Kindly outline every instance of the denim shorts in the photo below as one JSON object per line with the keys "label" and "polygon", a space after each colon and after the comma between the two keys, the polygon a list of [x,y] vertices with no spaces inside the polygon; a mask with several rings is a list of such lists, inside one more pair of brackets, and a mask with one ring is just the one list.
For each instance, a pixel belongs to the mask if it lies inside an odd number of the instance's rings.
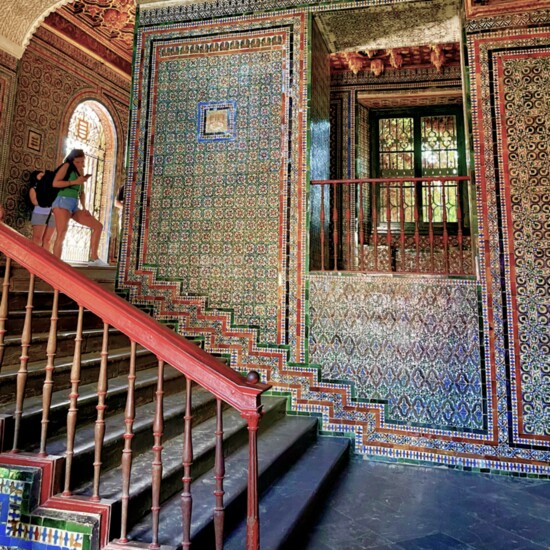
{"label": "denim shorts", "polygon": [[62,208],[67,210],[72,213],[76,212],[78,209],[79,199],[77,198],[61,196],[57,196],[52,205],[52,209],[57,208]]}
{"label": "denim shorts", "polygon": [[[44,226],[47,222],[48,227],[55,227],[55,218],[53,213],[47,214],[41,214],[32,212],[31,223],[34,226]],[[48,218],[49,215],[49,220]]]}

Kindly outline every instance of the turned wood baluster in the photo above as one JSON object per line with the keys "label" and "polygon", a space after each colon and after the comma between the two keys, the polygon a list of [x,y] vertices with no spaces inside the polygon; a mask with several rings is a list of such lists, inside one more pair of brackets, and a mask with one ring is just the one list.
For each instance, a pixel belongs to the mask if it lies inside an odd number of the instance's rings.
{"label": "turned wood baluster", "polygon": [[415,251],[415,271],[418,272],[420,271],[420,244],[419,221],[420,220],[419,207],[418,194],[415,187],[414,196],[414,219],[415,227],[414,231]]}
{"label": "turned wood baluster", "polygon": [[352,193],[352,186],[348,184],[347,188],[345,210],[345,218],[347,238],[346,239],[346,248],[342,255],[346,256],[344,259],[344,268],[348,270],[352,260],[352,244],[351,233],[352,235],[351,226],[351,205],[352,197],[355,193]]}
{"label": "turned wood baluster", "polygon": [[18,452],[18,443],[20,428],[28,371],[28,363],[29,357],[28,353],[30,345],[32,332],[32,316],[35,278],[34,274],[30,274],[27,300],[24,323],[21,339],[21,350],[20,365],[16,379],[16,403],[14,415],[14,435],[12,452]]}
{"label": "turned wood baluster", "polygon": [[463,182],[457,182],[456,193],[457,215],[457,224],[458,230],[457,237],[457,241],[459,253],[459,271],[461,274],[465,273],[464,266],[463,240],[462,217],[461,201],[460,184]]}
{"label": "turned wood baluster", "polygon": [[430,270],[433,274],[435,268],[434,259],[434,243],[433,220],[433,216],[432,193],[432,185],[430,181],[427,182],[428,194],[428,209],[429,231],[430,259]]}
{"label": "turned wood baluster", "polygon": [[47,444],[47,433],[49,421],[49,416],[53,387],[53,382],[54,360],[56,354],[57,344],[57,331],[58,313],[59,291],[54,289],[52,309],[47,347],[46,351],[47,361],[45,369],[45,378],[42,397],[42,409],[41,432],[40,447],[39,456],[47,456],[46,446]]}
{"label": "turned wood baluster", "polygon": [[225,467],[223,449],[223,416],[222,401],[217,399],[216,421],[217,419],[215,437],[216,444],[215,463],[214,476],[216,483],[214,494],[216,502],[214,512],[214,520],[215,534],[216,550],[221,550],[223,546],[224,518],[224,504],[223,499],[224,493],[223,486],[223,482],[225,474]]}
{"label": "turned wood baluster", "polygon": [[404,190],[404,184],[402,181],[399,185],[400,193],[400,233],[401,255],[401,270],[404,271],[406,270],[405,255],[405,213]]}
{"label": "turned wood baluster", "polygon": [[252,412],[241,415],[247,420],[249,435],[249,459],[248,482],[247,515],[247,521],[246,550],[258,550],[260,546],[259,502],[258,501],[258,467],[257,444],[257,433],[260,417],[260,412]]}
{"label": "turned wood baluster", "polygon": [[0,370],[2,366],[5,349],[5,344],[6,324],[8,317],[8,307],[9,285],[11,262],[11,258],[6,257],[5,271],[2,286],[2,295],[0,303]]}
{"label": "turned wood baluster", "polygon": [[373,183],[372,202],[372,209],[373,231],[373,241],[374,263],[374,271],[378,271],[378,225],[377,214],[378,216],[377,207],[377,196],[379,188],[378,184],[375,182]]}
{"label": "turned wood baluster", "polygon": [[96,407],[97,412],[97,416],[94,429],[94,464],[93,462],[94,472],[92,500],[96,501],[100,501],[99,488],[100,481],[101,457],[105,432],[105,399],[108,387],[107,373],[109,325],[104,322],[100,369],[97,389],[98,399],[98,403]]}
{"label": "turned wood baluster", "polygon": [[182,548],[189,548],[191,545],[191,522],[192,512],[191,475],[190,471],[193,460],[192,429],[192,380],[186,377],[186,406],[184,420],[184,440],[183,457],[182,462],[184,471],[182,479],[183,489],[181,496],[182,522],[183,533]]}
{"label": "turned wood baluster", "polygon": [[69,407],[67,417],[67,443],[65,473],[65,480],[63,496],[71,496],[70,485],[74,452],[74,447],[77,417],[78,390],[80,380],[81,362],[82,332],[84,308],[79,306],[77,325],[77,333],[75,339],[75,346],[70,376],[71,390],[69,396]]}
{"label": "turned wood baluster", "polygon": [[449,274],[450,269],[449,260],[449,246],[448,239],[447,216],[446,192],[445,181],[446,180],[442,180],[441,184],[442,198],[442,207],[443,241],[444,266],[445,270],[445,274]]}
{"label": "turned wood baluster", "polygon": [[121,529],[120,542],[124,543],[128,542],[127,534],[128,512],[129,495],[132,461],[132,452],[131,443],[134,436],[133,431],[133,425],[135,418],[135,391],[136,369],[136,342],[131,341],[131,349],[130,364],[128,378],[128,389],[125,413],[125,424],[124,445],[121,464],[122,470],[122,486],[121,509]]}
{"label": "turned wood baluster", "polygon": [[337,196],[336,189],[334,186],[332,189],[333,207],[332,211],[333,231],[333,245],[334,249],[333,251],[334,259],[334,263],[333,270],[337,272],[338,244],[339,240],[338,223],[338,213]]}
{"label": "turned wood baluster", "polygon": [[359,263],[360,267],[360,271],[365,271],[364,244],[364,211],[363,194],[363,190],[364,184],[360,182],[359,187],[359,221],[358,219],[359,227],[359,235],[360,257],[360,261]]}
{"label": "turned wood baluster", "polygon": [[153,452],[152,473],[152,504],[151,508],[152,516],[152,541],[148,548],[155,549],[160,548],[159,539],[159,523],[160,501],[160,493],[162,477],[162,452],[163,448],[162,443],[162,439],[164,427],[163,410],[163,400],[164,392],[163,388],[164,368],[164,361],[158,360],[158,368],[156,398],[156,402],[153,429],[154,444],[152,448]]}
{"label": "turned wood baluster", "polygon": [[321,193],[320,216],[320,232],[321,254],[321,270],[324,271],[325,269],[325,262],[324,258],[325,252],[325,227],[324,194],[324,185],[321,185]]}
{"label": "turned wood baluster", "polygon": [[388,255],[388,271],[392,272],[392,244],[391,221],[391,189],[390,184],[386,184],[386,240]]}

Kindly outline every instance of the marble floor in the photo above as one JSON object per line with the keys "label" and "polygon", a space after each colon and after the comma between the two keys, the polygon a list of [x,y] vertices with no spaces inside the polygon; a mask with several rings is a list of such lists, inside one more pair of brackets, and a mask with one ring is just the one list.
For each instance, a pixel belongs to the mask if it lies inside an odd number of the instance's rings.
{"label": "marble floor", "polygon": [[485,549],[489,550],[526,549],[550,549],[550,480],[530,479],[508,476],[473,473],[439,468],[392,464],[364,460],[355,456],[336,485],[328,496],[317,523],[310,531],[302,546],[302,550],[323,550],[396,549],[417,550],[453,549]]}

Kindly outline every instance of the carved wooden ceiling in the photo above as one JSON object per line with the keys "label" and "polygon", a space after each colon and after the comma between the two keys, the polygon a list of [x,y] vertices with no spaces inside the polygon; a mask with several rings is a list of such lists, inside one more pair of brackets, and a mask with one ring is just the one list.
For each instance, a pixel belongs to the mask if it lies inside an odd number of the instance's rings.
{"label": "carved wooden ceiling", "polygon": [[361,71],[369,71],[378,76],[386,71],[418,69],[423,68],[435,68],[439,73],[444,67],[460,65],[460,43],[454,43],[425,45],[421,46],[401,47],[386,49],[377,49],[353,52],[341,52],[330,54],[331,72],[351,71],[356,74]]}
{"label": "carved wooden ceiling", "polygon": [[135,0],[77,0],[52,13],[43,22],[52,29],[87,49],[126,73],[130,75],[131,67],[134,28],[136,9]]}

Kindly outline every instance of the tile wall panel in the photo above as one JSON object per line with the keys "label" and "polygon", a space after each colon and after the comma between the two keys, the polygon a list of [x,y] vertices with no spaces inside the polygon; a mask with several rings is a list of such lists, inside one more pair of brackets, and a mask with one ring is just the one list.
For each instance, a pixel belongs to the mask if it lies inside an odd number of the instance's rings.
{"label": "tile wall panel", "polygon": [[[292,411],[320,415],[323,431],[345,433],[354,438],[356,451],[385,459],[437,463],[455,467],[546,476],[550,459],[545,431],[548,424],[546,396],[536,390],[546,385],[544,312],[536,308],[538,298],[546,299],[547,280],[525,282],[524,266],[544,270],[545,250],[535,247],[537,226],[528,231],[524,221],[542,223],[534,206],[544,200],[525,182],[515,183],[514,171],[525,171],[512,157],[507,132],[511,128],[530,127],[523,145],[536,147],[537,140],[530,137],[537,125],[524,119],[516,124],[520,100],[503,96],[513,93],[534,93],[532,81],[515,81],[505,70],[518,55],[530,69],[544,68],[548,34],[542,29],[503,31],[502,20],[474,21],[468,29],[469,70],[472,77],[472,110],[481,251],[478,281],[437,279],[349,281],[347,291],[336,287],[346,281],[330,275],[310,275],[306,292],[304,244],[306,208],[303,173],[307,143],[303,120],[297,111],[282,109],[280,123],[291,129],[288,153],[290,170],[281,205],[278,238],[280,291],[277,304],[277,341],[263,343],[270,330],[267,324],[251,325],[236,292],[236,305],[211,309],[208,295],[191,295],[185,280],[159,277],[159,269],[174,262],[169,253],[155,252],[165,265],[148,265],[147,252],[161,245],[153,241],[164,220],[147,219],[151,200],[174,200],[173,177],[157,173],[156,154],[168,155],[166,142],[157,150],[155,140],[167,135],[167,125],[158,126],[156,107],[165,46],[177,57],[192,43],[197,55],[230,56],[215,45],[227,41],[229,31],[241,41],[229,55],[239,58],[244,43],[257,53],[249,39],[256,33],[261,43],[276,32],[274,27],[289,29],[282,42],[290,46],[280,57],[294,108],[304,108],[307,92],[303,86],[309,73],[304,46],[308,40],[302,17],[308,9],[264,16],[249,16],[194,24],[183,22],[199,18],[202,9],[178,6],[146,12],[138,38],[138,51],[143,52],[136,67],[135,114],[132,124],[133,149],[129,159],[137,176],[125,238],[125,260],[119,281],[136,302],[152,306],[158,318],[176,320],[180,333],[205,337],[207,350],[230,353],[232,367],[242,370],[253,366],[278,391],[289,393]],[[332,83],[336,94],[367,86],[416,90],[418,75],[380,84],[341,79]],[[208,158],[193,159],[197,145],[189,143],[193,156],[183,162],[185,175],[195,178]],[[460,85],[460,74],[451,71],[434,77],[448,87]],[[362,372],[356,357],[346,363],[351,347],[360,347],[369,367]],[[219,81],[209,80],[208,96],[200,101],[218,101]],[[528,193],[528,212],[519,214],[511,206]],[[345,306],[354,314],[349,318],[341,313],[340,326],[330,312]],[[305,341],[306,318],[311,312],[315,332]],[[178,75],[179,92],[188,94],[186,76]],[[385,296],[386,303],[370,304],[368,298],[374,295]],[[369,368],[382,357],[386,362],[383,371]],[[355,114],[349,116],[349,135],[355,135]],[[201,251],[202,244],[189,233],[190,245]],[[361,326],[353,336],[349,324],[353,318]],[[204,213],[204,191],[195,206]],[[341,335],[338,360],[331,356]],[[503,180],[505,158],[511,181]],[[527,308],[529,315],[514,317],[514,312]],[[324,313],[314,321],[315,305]],[[173,115],[184,123],[185,110]],[[537,25],[550,23],[538,14]],[[229,6],[215,4],[213,11]]]}

